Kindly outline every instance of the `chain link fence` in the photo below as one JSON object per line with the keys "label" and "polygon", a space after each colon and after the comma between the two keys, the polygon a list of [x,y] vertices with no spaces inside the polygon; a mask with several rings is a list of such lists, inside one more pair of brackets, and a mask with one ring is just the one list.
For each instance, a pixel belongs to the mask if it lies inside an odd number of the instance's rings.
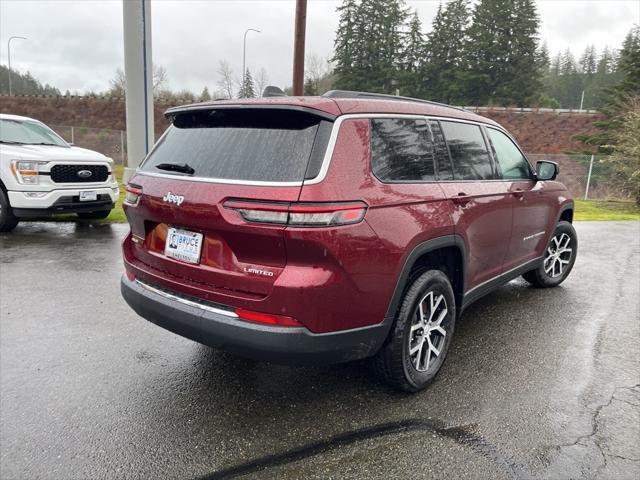
{"label": "chain link fence", "polygon": [[565,184],[575,198],[586,199],[603,199],[630,200],[629,194],[622,191],[614,180],[615,172],[609,164],[603,161],[606,156],[598,155],[560,154],[527,154],[528,158],[534,163],[539,160],[550,160],[558,163],[560,168],[558,180]]}
{"label": "chain link fence", "polygon": [[80,147],[97,151],[112,158],[116,164],[127,165],[126,131],[120,130],[101,128],[95,128],[51,125],[50,127],[60,135],[68,142]]}
{"label": "chain link fence", "polygon": [[[539,160],[550,160],[558,163],[560,167],[559,180],[564,183],[576,198],[601,199],[614,199],[627,200],[629,196],[616,187],[612,181],[614,174],[610,166],[601,160],[605,157],[594,155],[528,153],[528,158],[534,163]],[[53,129],[69,142],[81,147],[95,150],[112,158],[118,164],[127,165],[126,132],[122,130],[90,128],[86,127],[58,126],[53,125]]]}

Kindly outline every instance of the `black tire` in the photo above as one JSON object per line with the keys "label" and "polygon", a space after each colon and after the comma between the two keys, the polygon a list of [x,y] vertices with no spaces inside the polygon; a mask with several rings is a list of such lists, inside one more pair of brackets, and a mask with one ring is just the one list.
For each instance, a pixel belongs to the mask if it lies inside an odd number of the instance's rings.
{"label": "black tire", "polygon": [[89,219],[87,220],[96,219],[104,219],[108,217],[111,211],[109,210],[103,210],[105,211],[85,212],[77,213],[78,217],[81,219]]}
{"label": "black tire", "polygon": [[[571,271],[576,260],[578,248],[578,241],[576,232],[572,224],[565,221],[561,221],[557,225],[553,235],[549,242],[545,251],[544,261],[539,267],[523,274],[523,278],[535,287],[540,288],[548,288],[557,286],[565,280]],[[565,247],[571,250],[561,249],[564,252],[553,258],[557,254],[559,245],[564,245],[565,239],[567,235],[570,239]],[[560,260],[569,262],[561,265]]]}
{"label": "black tire", "polygon": [[9,203],[8,197],[6,193],[3,189],[0,189],[0,232],[9,232],[13,230],[19,223],[19,219],[13,213],[13,211]]}
{"label": "black tire", "polygon": [[[409,392],[416,392],[425,388],[435,377],[444,362],[455,329],[456,309],[453,289],[447,276],[440,270],[429,270],[415,279],[405,293],[393,326],[386,343],[373,359],[373,367],[377,374],[384,382],[397,389]],[[424,329],[412,331],[412,326],[419,324],[419,303],[430,301],[440,302],[432,314],[433,319],[443,314],[441,325],[447,335],[433,331],[428,342],[422,340],[428,351],[424,354],[422,349],[414,355],[410,354],[411,344],[416,348],[424,334]],[[436,342],[439,354],[431,360],[432,351],[429,342]],[[420,361],[427,368],[420,372],[415,363]],[[427,302],[422,311],[427,315],[426,308],[430,308]],[[442,299],[445,303],[446,314],[442,308]],[[429,364],[425,355],[429,354]]]}

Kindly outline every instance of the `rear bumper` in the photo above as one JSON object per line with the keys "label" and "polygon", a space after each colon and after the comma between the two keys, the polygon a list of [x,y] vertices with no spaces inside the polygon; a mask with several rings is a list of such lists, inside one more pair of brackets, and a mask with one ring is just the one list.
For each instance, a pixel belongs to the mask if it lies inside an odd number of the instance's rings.
{"label": "rear bumper", "polygon": [[185,302],[154,291],[135,280],[130,280],[124,275],[121,281],[121,290],[124,298],[134,311],[147,320],[172,332],[201,343],[254,359],[289,364],[324,364],[345,362],[368,357],[376,353],[386,338],[389,327],[388,322],[366,327],[329,333],[315,334],[305,328],[268,326],[231,317],[207,307],[201,307],[193,302]]}

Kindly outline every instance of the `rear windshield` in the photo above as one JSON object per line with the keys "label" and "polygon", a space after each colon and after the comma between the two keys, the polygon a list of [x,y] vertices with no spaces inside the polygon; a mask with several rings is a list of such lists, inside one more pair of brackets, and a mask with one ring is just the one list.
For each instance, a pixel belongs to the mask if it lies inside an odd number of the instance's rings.
{"label": "rear windshield", "polygon": [[[178,114],[173,120],[173,124],[156,146],[142,166],[141,171],[180,175],[185,173],[168,170],[166,164],[186,164],[194,170],[193,176],[227,180],[280,182],[303,181],[321,119],[308,113],[291,110],[219,109]],[[164,169],[157,169],[163,164]]]}

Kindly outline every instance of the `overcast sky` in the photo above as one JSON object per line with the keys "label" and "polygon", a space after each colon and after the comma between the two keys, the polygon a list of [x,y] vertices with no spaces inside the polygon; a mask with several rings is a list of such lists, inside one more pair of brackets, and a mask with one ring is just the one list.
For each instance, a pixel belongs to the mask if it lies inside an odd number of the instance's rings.
{"label": "overcast sky", "polygon": [[[254,73],[264,66],[268,74],[270,83],[283,87],[291,84],[293,29],[295,4],[294,0],[153,0],[152,8],[153,61],[166,67],[171,89],[188,88],[198,94],[206,84],[212,91],[216,89],[218,64],[221,59],[228,60],[239,77],[242,63],[242,38],[244,30],[249,27],[261,30],[261,34],[249,33],[247,44],[247,65]],[[106,90],[117,68],[123,68],[122,1],[115,0],[0,0],[0,62],[7,63],[7,39],[14,34],[28,37],[27,41],[16,40],[12,42],[12,66],[22,71],[28,70],[38,79],[56,86],[62,91]],[[617,49],[632,25],[640,23],[640,0],[539,0],[538,6],[541,22],[540,37],[546,40],[552,53],[570,47],[577,55],[586,45],[595,44],[599,52],[606,44]],[[309,0],[307,30],[307,53],[327,58],[331,56],[335,31],[338,19],[335,9],[341,2],[325,0]],[[416,8],[427,32],[439,3],[435,0],[407,1],[411,8]]]}

